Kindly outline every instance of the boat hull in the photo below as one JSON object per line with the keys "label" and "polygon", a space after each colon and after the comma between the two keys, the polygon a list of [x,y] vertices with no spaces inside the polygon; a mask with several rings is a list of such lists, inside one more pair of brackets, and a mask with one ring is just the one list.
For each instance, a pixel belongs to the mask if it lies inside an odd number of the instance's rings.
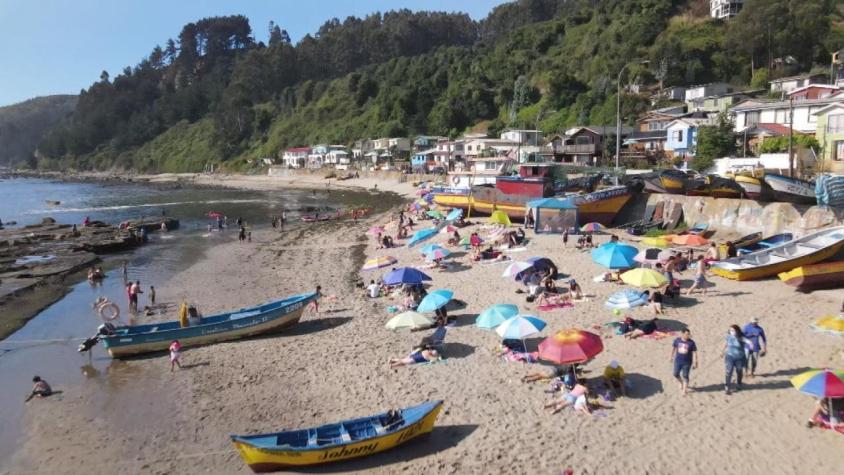
{"label": "boat hull", "polygon": [[761,179],[738,175],[733,178],[736,183],[744,189],[744,192],[749,199],[758,200],[763,199],[766,195]]}
{"label": "boat hull", "polygon": [[352,459],[371,455],[394,448],[414,439],[432,432],[438,415],[442,407],[442,401],[437,401],[432,409],[419,420],[398,430],[375,437],[347,443],[342,445],[334,445],[323,448],[318,447],[314,448],[295,449],[291,447],[281,448],[269,448],[256,446],[236,436],[232,436],[232,442],[246,464],[256,473],[274,471],[283,469],[318,465]]}
{"label": "boat hull", "polygon": [[816,200],[814,183],[809,182],[775,174],[766,174],[764,180],[772,189],[771,195],[775,201],[791,202],[797,204],[815,204]]}
{"label": "boat hull", "polygon": [[[836,227],[812,235],[740,257],[714,263],[712,269],[712,273],[726,278],[740,281],[761,279],[789,271],[798,267],[817,263],[830,258],[840,251],[844,245],[844,227]],[[819,236],[830,237],[830,242],[822,247],[811,247],[812,251],[807,251],[797,256],[776,261],[771,261],[772,253],[783,251],[794,246],[799,246],[808,239]],[[760,259],[768,262],[758,264]],[[748,263],[746,267],[741,267],[744,263]]]}
{"label": "boat hull", "polygon": [[825,289],[839,288],[844,287],[844,261],[836,261],[832,262],[826,262],[798,267],[787,272],[780,273],[778,276],[785,284],[795,287],[801,291],[807,291]]}
{"label": "boat hull", "polygon": [[307,294],[301,298],[269,311],[262,312],[246,309],[239,313],[232,313],[230,319],[214,322],[214,315],[206,319],[212,323],[156,331],[153,324],[153,331],[137,333],[126,333],[126,328],[118,328],[115,335],[104,337],[102,341],[111,356],[115,358],[119,358],[148,353],[166,351],[173,340],[178,340],[183,348],[210,344],[280,331],[298,323],[306,305],[314,300],[316,294]]}

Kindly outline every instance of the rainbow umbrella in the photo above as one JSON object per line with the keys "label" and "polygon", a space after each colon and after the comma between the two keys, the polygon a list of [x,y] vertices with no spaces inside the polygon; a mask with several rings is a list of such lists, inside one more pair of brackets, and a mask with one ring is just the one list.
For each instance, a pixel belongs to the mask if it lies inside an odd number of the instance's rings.
{"label": "rainbow umbrella", "polygon": [[[792,385],[800,391],[821,398],[829,398],[829,408],[833,407],[831,399],[844,397],[844,371],[827,369],[815,369],[799,374],[791,379]],[[831,413],[830,422],[837,425],[837,414]]]}
{"label": "rainbow umbrella", "polygon": [[367,232],[367,234],[374,235],[382,234],[386,231],[384,227],[371,227]]}
{"label": "rainbow umbrella", "polygon": [[389,266],[394,264],[398,261],[396,258],[389,256],[380,256],[367,260],[362,268],[363,271],[373,270]]}
{"label": "rainbow umbrella", "polygon": [[460,218],[463,214],[463,210],[458,208],[455,208],[450,211],[446,217],[446,220],[450,221],[454,221]]}
{"label": "rainbow umbrella", "polygon": [[705,245],[709,243],[707,239],[695,234],[686,234],[684,235],[679,235],[674,237],[671,241],[674,244],[685,246],[696,247]]}
{"label": "rainbow umbrella", "polygon": [[588,233],[600,232],[606,229],[604,226],[599,223],[595,222],[591,222],[582,226],[580,229],[583,232],[590,232]]}
{"label": "rainbow umbrella", "polygon": [[601,338],[597,335],[593,333],[576,329],[568,329],[559,332],[554,335],[543,340],[539,345],[539,358],[558,364],[563,364],[582,363],[592,358],[603,351],[603,344]]}
{"label": "rainbow umbrella", "polygon": [[631,268],[634,264],[634,257],[638,254],[638,250],[634,247],[614,242],[610,242],[602,245],[592,250],[591,254],[593,261],[605,267],[612,269]]}
{"label": "rainbow umbrella", "polygon": [[844,316],[833,316],[825,316],[814,322],[811,326],[817,331],[828,333],[840,336],[844,336]]}
{"label": "rainbow umbrella", "polygon": [[526,315],[516,315],[502,322],[496,329],[496,331],[502,339],[508,339],[523,340],[524,338],[540,332],[546,326],[546,322],[534,316]]}
{"label": "rainbow umbrella", "polygon": [[388,321],[385,326],[388,329],[392,330],[407,329],[411,330],[428,328],[434,325],[434,321],[429,317],[417,312],[412,311],[408,311],[397,315]]}
{"label": "rainbow umbrella", "polygon": [[623,273],[620,277],[624,283],[638,287],[656,288],[668,284],[667,279],[663,274],[652,269],[638,268]]}
{"label": "rainbow umbrella", "polygon": [[432,312],[446,305],[453,297],[453,293],[451,290],[443,289],[439,289],[431,292],[423,298],[417,307],[417,311],[422,312]]}
{"label": "rainbow umbrella", "polygon": [[449,256],[451,253],[450,251],[444,248],[439,248],[433,250],[426,255],[426,260],[431,261],[439,260]]}
{"label": "rainbow umbrella", "polygon": [[518,313],[518,308],[516,305],[508,304],[496,304],[486,309],[480,313],[476,320],[476,324],[479,328],[490,329],[497,327],[509,318],[516,316]]}
{"label": "rainbow umbrella", "polygon": [[417,244],[430,238],[437,234],[437,228],[427,228],[416,231],[408,242],[408,247],[412,247]]}

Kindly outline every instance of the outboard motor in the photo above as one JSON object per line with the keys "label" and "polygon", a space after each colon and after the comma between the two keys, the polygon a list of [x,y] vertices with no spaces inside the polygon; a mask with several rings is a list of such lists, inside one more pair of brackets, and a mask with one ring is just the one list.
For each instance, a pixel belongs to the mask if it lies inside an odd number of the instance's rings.
{"label": "outboard motor", "polygon": [[78,352],[84,352],[88,351],[98,343],[103,336],[113,335],[116,329],[114,325],[108,322],[106,322],[98,327],[96,334],[88,338],[82,343],[78,347]]}

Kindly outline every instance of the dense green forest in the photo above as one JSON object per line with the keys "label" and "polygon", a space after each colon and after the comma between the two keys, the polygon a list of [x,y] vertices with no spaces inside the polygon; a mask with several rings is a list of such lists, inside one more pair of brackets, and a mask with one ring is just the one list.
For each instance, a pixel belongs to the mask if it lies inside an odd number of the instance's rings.
{"label": "dense green forest", "polygon": [[[663,87],[721,80],[743,85],[828,65],[830,52],[844,47],[844,36],[836,0],[748,0],[742,14],[728,22],[708,19],[708,0],[520,0],[497,7],[478,23],[464,14],[399,11],[329,21],[294,45],[282,25],[271,24],[260,42],[245,16],[206,18],[185,26],[176,38],[154,48],[147,58],[112,78],[107,73],[81,94],[72,117],[53,129],[38,146],[38,166],[45,168],[115,168],[149,171],[195,171],[212,161],[236,169],[251,158],[276,156],[282,148],[321,142],[342,143],[373,136],[408,136],[424,133],[455,136],[481,122],[493,133],[507,126],[530,126],[554,133],[576,124],[610,124],[615,122],[616,74],[634,58],[650,60],[649,66],[632,66],[621,81]],[[623,94],[623,118],[629,123],[651,106],[647,95]]]}
{"label": "dense green forest", "polygon": [[10,106],[0,107],[0,166],[15,164],[24,164],[31,167],[35,165],[33,152],[45,133],[71,114],[77,104],[77,97],[70,95],[56,95],[35,98]]}

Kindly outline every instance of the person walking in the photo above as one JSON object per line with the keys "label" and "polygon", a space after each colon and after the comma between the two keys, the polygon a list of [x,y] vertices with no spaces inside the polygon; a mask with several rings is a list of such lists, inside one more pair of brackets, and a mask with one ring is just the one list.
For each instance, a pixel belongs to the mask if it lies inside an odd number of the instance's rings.
{"label": "person walking", "polygon": [[747,364],[745,368],[748,378],[755,377],[755,371],[757,366],[758,358],[767,354],[767,341],[764,329],[760,326],[758,317],[753,317],[749,323],[747,323],[742,331],[746,339],[747,343],[745,350]]}
{"label": "person walking", "polygon": [[155,287],[151,285],[150,288],[149,294],[149,298],[151,305],[155,305],[156,295]]}
{"label": "person walking", "polygon": [[562,236],[564,247],[567,247],[569,236],[568,228],[566,228],[563,233],[563,236]]}
{"label": "person walking", "polygon": [[673,373],[674,378],[678,381],[681,391],[684,396],[688,393],[690,369],[697,369],[698,365],[699,355],[697,355],[697,348],[695,342],[690,337],[690,329],[685,329],[681,332],[681,336],[673,340],[671,358],[674,364]]}
{"label": "person walking", "polygon": [[696,261],[697,265],[695,272],[695,277],[693,285],[688,289],[686,295],[689,296],[695,289],[700,288],[702,291],[702,295],[706,297],[707,291],[708,282],[706,279],[706,264],[703,256],[698,256]]}
{"label": "person walking", "polygon": [[741,390],[742,377],[745,366],[745,339],[740,329],[737,325],[731,325],[726,338],[722,353],[725,359],[725,394],[731,394],[732,375],[735,370],[736,376],[736,382],[735,391]]}
{"label": "person walking", "polygon": [[180,358],[181,356],[180,352],[181,348],[181,343],[177,340],[173,340],[169,346],[171,371],[172,373],[177,365],[181,370]]}

